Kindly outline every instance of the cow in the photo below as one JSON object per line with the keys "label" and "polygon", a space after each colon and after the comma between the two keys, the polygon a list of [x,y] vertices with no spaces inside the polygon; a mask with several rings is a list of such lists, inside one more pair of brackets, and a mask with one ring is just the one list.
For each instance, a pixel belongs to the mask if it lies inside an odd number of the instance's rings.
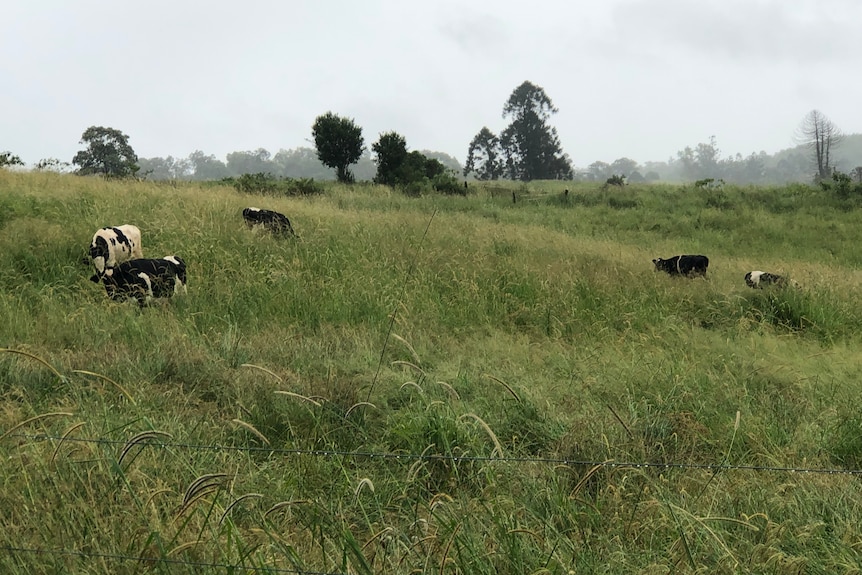
{"label": "cow", "polygon": [[289,220],[285,215],[275,211],[253,207],[248,207],[242,210],[242,215],[248,227],[251,228],[258,225],[275,234],[288,235],[298,237],[294,231]]}
{"label": "cow", "polygon": [[122,262],[137,258],[143,258],[141,239],[141,233],[138,227],[128,224],[114,227],[103,227],[94,234],[89,251],[89,256],[96,273],[89,279],[97,284],[108,268],[112,268]]}
{"label": "cow", "polygon": [[786,286],[788,282],[786,277],[780,275],[762,271],[750,271],[745,274],[744,279],[747,286],[756,289],[762,289],[766,286],[775,286],[782,287]]}
{"label": "cow", "polygon": [[186,265],[183,259],[175,255],[157,259],[134,259],[121,263],[115,267],[107,268],[101,279],[104,284],[107,294],[113,301],[122,301],[129,298],[137,300],[142,307],[154,298],[170,297],[178,293],[187,293],[187,286]]}
{"label": "cow", "polygon": [[703,255],[678,255],[667,259],[659,258],[652,260],[656,270],[663,271],[671,275],[682,275],[688,277],[693,277],[700,276],[706,278],[709,261],[707,257]]}

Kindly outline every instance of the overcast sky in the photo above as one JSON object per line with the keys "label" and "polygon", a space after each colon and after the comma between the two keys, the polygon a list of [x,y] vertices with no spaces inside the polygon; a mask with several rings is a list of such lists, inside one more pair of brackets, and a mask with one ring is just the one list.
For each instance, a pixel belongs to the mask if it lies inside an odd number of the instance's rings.
{"label": "overcast sky", "polygon": [[512,90],[527,80],[543,88],[560,112],[550,118],[576,168],[627,156],[639,162],[663,160],[714,135],[723,156],[764,150],[770,154],[793,145],[792,135],[807,112],[818,108],[846,133],[862,133],[862,1],[858,0],[379,0],[149,0],[145,3],[110,0],[5,0],[0,13],[0,151],[9,150],[30,164],[47,157],[71,162],[83,131],[94,124],[123,130],[139,157],[185,157],[197,149],[224,159],[228,152],[264,148],[271,152],[311,145],[311,126],[317,116],[328,111],[355,119],[368,146],[390,129],[405,136],[409,149],[446,152],[464,163],[469,142],[484,125],[497,134],[508,125],[500,113]]}

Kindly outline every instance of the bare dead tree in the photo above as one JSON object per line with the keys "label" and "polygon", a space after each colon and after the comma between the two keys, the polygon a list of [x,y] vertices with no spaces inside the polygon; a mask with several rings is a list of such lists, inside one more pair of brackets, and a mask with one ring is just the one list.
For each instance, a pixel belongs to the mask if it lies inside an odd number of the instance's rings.
{"label": "bare dead tree", "polygon": [[844,135],[840,129],[831,120],[818,110],[814,109],[804,117],[794,137],[795,141],[799,144],[804,144],[814,152],[814,161],[817,172],[817,178],[821,180],[830,178],[834,167],[831,159],[833,149],[843,141]]}

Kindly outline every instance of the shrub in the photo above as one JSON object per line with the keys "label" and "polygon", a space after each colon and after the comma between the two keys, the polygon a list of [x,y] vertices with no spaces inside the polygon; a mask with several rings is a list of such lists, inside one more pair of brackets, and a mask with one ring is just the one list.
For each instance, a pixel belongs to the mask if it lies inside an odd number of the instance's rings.
{"label": "shrub", "polygon": [[256,173],[254,174],[244,174],[236,178],[228,178],[222,181],[232,184],[240,193],[253,193],[269,195],[278,195],[299,196],[317,194],[323,192],[323,187],[310,178],[293,179],[289,178],[280,178],[268,173]]}
{"label": "shrub", "polygon": [[835,171],[832,175],[832,182],[821,180],[820,185],[823,190],[833,192],[841,199],[846,199],[852,196],[862,196],[862,183],[854,183],[851,176],[845,173]]}
{"label": "shrub", "polygon": [[466,189],[458,180],[455,176],[450,173],[440,173],[432,178],[432,185],[435,191],[449,195],[466,195]]}
{"label": "shrub", "polygon": [[605,181],[605,187],[612,186],[622,187],[626,184],[625,177],[621,175],[613,175]]}
{"label": "shrub", "polygon": [[24,165],[24,163],[19,156],[15,155],[8,151],[0,153],[0,170],[6,166]]}
{"label": "shrub", "polygon": [[246,193],[255,193],[266,194],[274,192],[276,188],[275,177],[270,174],[262,173],[256,173],[254,174],[243,174],[233,181],[233,185],[239,192]]}
{"label": "shrub", "polygon": [[694,186],[699,189],[716,190],[721,190],[724,186],[725,183],[723,179],[706,178],[699,180],[695,181]]}

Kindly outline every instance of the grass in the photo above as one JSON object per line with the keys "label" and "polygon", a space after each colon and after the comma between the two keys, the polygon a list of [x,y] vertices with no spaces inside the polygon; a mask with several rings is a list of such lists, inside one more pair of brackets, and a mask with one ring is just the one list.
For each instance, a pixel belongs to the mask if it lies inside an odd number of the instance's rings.
{"label": "grass", "polygon": [[[725,189],[719,192],[658,185],[611,190],[553,182],[474,187],[471,196],[409,198],[378,185],[330,186],[316,197],[249,196],[228,187],[156,184],[0,171],[0,548],[3,573],[166,573],[233,572],[442,573],[807,573],[860,572],[859,485],[856,475],[749,470],[744,466],[859,469],[861,429],[856,381],[862,373],[858,213],[853,203],[807,187]],[[179,254],[189,265],[189,294],[145,308],[110,302],[81,260],[96,228],[122,223],[139,225],[147,257]],[[239,214],[249,204],[286,212],[302,240],[283,240],[246,229]],[[651,258],[698,252],[710,256],[709,280],[673,278],[653,271]],[[788,275],[801,287],[751,291],[742,276],[754,268]]]}

